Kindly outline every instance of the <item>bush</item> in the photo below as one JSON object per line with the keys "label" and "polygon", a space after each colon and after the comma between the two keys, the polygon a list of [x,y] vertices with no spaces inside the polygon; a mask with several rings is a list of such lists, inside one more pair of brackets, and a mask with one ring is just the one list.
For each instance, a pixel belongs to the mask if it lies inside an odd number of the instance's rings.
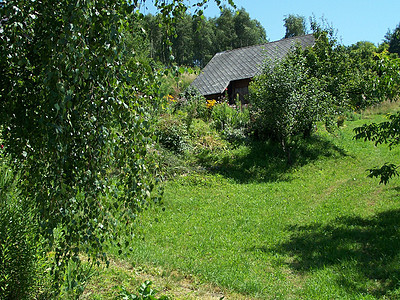
{"label": "bush", "polygon": [[156,126],[156,130],[155,133],[161,145],[167,149],[174,152],[178,153],[182,153],[190,147],[189,139],[187,129],[184,123],[179,117],[175,117],[169,114],[165,114],[160,116]]}
{"label": "bush", "polygon": [[213,125],[217,130],[221,131],[223,137],[227,139],[229,142],[233,142],[243,140],[246,136],[248,130],[250,119],[249,111],[247,107],[241,105],[240,101],[236,101],[236,105],[231,106],[225,102],[219,103],[213,107],[212,112]]}
{"label": "bush", "polygon": [[37,272],[36,268],[37,264],[36,247],[33,234],[34,228],[30,213],[23,207],[23,202],[18,198],[19,194],[16,186],[17,180],[11,169],[8,166],[4,157],[2,158],[0,153],[0,235],[1,239],[0,246],[0,291],[1,299],[25,299],[30,297],[34,287]]}
{"label": "bush", "polygon": [[227,148],[229,144],[223,140],[217,131],[213,128],[209,122],[206,122],[198,118],[193,124],[191,132],[191,136],[193,147],[193,151],[195,155],[207,153],[216,153],[221,151]]}
{"label": "bush", "polygon": [[235,144],[239,144],[245,142],[247,139],[248,141],[248,134],[247,129],[243,128],[236,128],[228,127],[221,133],[222,135],[222,137],[230,143]]}
{"label": "bush", "polygon": [[263,73],[254,80],[251,86],[251,92],[250,96],[252,107],[252,114],[259,134],[271,137],[281,142],[285,151],[285,144],[290,137],[300,133],[308,135],[310,129],[315,122],[322,119],[326,115],[329,110],[331,97],[319,86],[319,82],[315,78],[311,77],[307,68],[305,59],[299,51],[290,55],[275,65],[266,65]]}
{"label": "bush", "polygon": [[181,109],[187,113],[187,117],[186,122],[189,130],[190,130],[190,126],[194,118],[199,118],[205,120],[203,121],[208,121],[210,117],[211,111],[207,106],[207,102],[205,98],[197,91],[198,90],[193,88],[189,88],[181,95],[182,99]]}
{"label": "bush", "polygon": [[24,211],[14,203],[1,206],[0,223],[0,233],[2,240],[0,247],[0,293],[6,299],[26,299],[31,292],[35,276],[35,248],[31,233],[32,229],[30,226]]}
{"label": "bush", "polygon": [[213,124],[216,129],[220,131],[224,130],[227,127],[232,125],[232,122],[236,111],[225,102],[223,102],[218,104],[213,107],[212,114]]}

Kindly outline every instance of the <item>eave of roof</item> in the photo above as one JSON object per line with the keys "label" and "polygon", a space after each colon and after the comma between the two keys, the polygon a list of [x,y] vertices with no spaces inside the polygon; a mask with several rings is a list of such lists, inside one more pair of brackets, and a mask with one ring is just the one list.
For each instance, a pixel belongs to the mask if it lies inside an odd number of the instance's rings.
{"label": "eave of roof", "polygon": [[260,72],[266,59],[277,60],[285,56],[294,46],[298,44],[305,48],[313,45],[315,42],[314,36],[310,33],[309,35],[294,37],[264,44],[240,48],[222,52],[216,54],[192,83],[191,86],[196,88],[203,95],[222,94],[231,81],[252,78]]}

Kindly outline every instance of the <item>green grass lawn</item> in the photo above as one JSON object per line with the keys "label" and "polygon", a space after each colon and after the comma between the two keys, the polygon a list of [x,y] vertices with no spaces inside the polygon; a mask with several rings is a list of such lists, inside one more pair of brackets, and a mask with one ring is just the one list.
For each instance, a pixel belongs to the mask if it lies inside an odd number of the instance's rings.
{"label": "green grass lawn", "polygon": [[[375,147],[372,142],[354,141],[352,129],[370,120],[360,120],[346,123],[344,127],[333,136],[320,129],[308,143],[303,143],[293,148],[294,164],[289,167],[273,145],[258,143],[248,146],[240,146],[236,149],[215,157],[203,158],[203,165],[209,171],[202,174],[186,174],[166,182],[164,206],[149,210],[142,214],[138,223],[138,237],[129,241],[133,250],[126,259],[134,265],[155,266],[196,276],[199,280],[251,298],[274,299],[351,299],[400,298],[400,180],[396,178],[386,186],[378,184],[379,180],[368,178],[366,169],[388,162],[399,162],[400,151],[396,149],[389,151],[386,146]],[[383,121],[383,116],[374,116],[373,121]]]}

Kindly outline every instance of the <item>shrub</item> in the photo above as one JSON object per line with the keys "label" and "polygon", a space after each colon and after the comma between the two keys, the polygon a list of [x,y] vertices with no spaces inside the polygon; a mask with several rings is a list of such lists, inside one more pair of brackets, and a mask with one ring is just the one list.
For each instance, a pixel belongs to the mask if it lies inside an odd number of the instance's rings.
{"label": "shrub", "polygon": [[30,228],[23,211],[18,206],[8,204],[1,207],[0,222],[0,234],[2,238],[0,245],[0,293],[6,299],[23,299],[27,298],[31,291],[35,275],[34,266],[35,268],[35,249],[33,241],[30,235],[31,228]]}
{"label": "shrub", "polygon": [[198,157],[203,157],[210,154],[214,155],[221,152],[229,147],[229,143],[223,139],[217,131],[213,128],[211,124],[200,119],[196,119],[193,123],[192,129],[190,134],[192,142],[193,151],[192,152],[194,156]]}
{"label": "shrub", "polygon": [[239,144],[245,142],[248,138],[248,132],[246,128],[237,128],[227,127],[221,134],[224,139],[233,144]]}
{"label": "shrub", "polygon": [[185,124],[186,122],[187,130],[189,131],[194,118],[199,118],[205,120],[209,120],[211,111],[207,106],[207,102],[205,98],[199,93],[197,89],[189,87],[185,91],[185,92],[181,94],[181,102],[180,109],[186,113]]}
{"label": "shrub", "polygon": [[229,106],[226,102],[223,102],[218,104],[213,107],[212,114],[212,118],[214,127],[218,130],[223,130],[232,123],[233,115],[235,114],[234,109]]}
{"label": "shrub", "polygon": [[219,103],[213,107],[212,112],[212,118],[214,126],[218,130],[225,130],[226,128],[241,129],[245,129],[248,127],[250,119],[248,107],[241,105],[240,101],[237,101],[235,105],[230,105],[225,102]]}
{"label": "shrub", "polygon": [[312,128],[316,121],[321,120],[327,115],[331,107],[330,103],[332,99],[329,94],[325,92],[317,79],[311,76],[306,65],[306,60],[300,50],[291,54],[278,63],[266,65],[263,72],[260,76],[256,77],[251,86],[250,100],[252,105],[252,117],[254,120],[255,128],[258,132],[259,136],[268,137],[277,140],[281,145],[283,150],[287,155],[290,164],[290,141],[292,137],[300,133],[307,137],[311,132]]}
{"label": "shrub", "polygon": [[0,235],[1,239],[0,244],[0,291],[1,299],[25,299],[29,297],[33,289],[37,272],[36,267],[37,260],[36,251],[36,246],[33,237],[34,228],[30,213],[24,208],[16,186],[17,179],[6,163],[6,159],[0,154]]}
{"label": "shrub", "polygon": [[156,126],[156,130],[155,133],[161,145],[167,149],[174,152],[178,153],[182,153],[190,147],[187,129],[183,121],[178,117],[169,114],[165,114],[160,116]]}

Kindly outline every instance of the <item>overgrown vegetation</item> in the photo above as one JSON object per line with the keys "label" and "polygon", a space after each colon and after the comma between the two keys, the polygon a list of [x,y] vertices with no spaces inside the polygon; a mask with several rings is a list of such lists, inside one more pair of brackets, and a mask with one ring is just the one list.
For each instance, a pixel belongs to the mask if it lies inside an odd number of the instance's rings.
{"label": "overgrown vegetation", "polygon": [[287,155],[288,163],[291,163],[291,141],[295,135],[301,134],[305,137],[309,136],[317,121],[324,121],[329,131],[334,130],[333,126],[346,112],[359,111],[382,101],[396,99],[400,85],[400,58],[392,57],[384,50],[378,54],[374,48],[361,46],[348,49],[338,43],[334,35],[335,31],[331,28],[322,28],[315,20],[311,24],[314,32],[315,46],[303,49],[299,47],[289,55],[278,62],[266,62],[262,74],[256,77],[251,86],[250,102],[252,106],[255,128],[261,138],[271,138],[278,141]]}
{"label": "overgrown vegetation", "polygon": [[390,28],[385,36],[385,44],[387,45],[389,53],[394,53],[400,56],[400,23],[399,23],[394,30],[390,30]]}
{"label": "overgrown vegetation", "polygon": [[[0,3],[0,123],[2,143],[9,163],[5,168],[18,175],[16,200],[1,199],[2,262],[6,267],[0,288],[8,298],[19,298],[19,292],[29,294],[28,286],[35,271],[29,266],[37,264],[40,257],[48,258],[52,285],[48,297],[57,297],[62,291],[66,297],[78,297],[82,292],[93,267],[103,262],[107,264],[107,245],[116,243],[122,253],[124,247],[118,241],[118,236],[131,232],[137,213],[152,203],[161,201],[161,193],[158,184],[161,178],[155,156],[154,115],[157,90],[157,72],[152,67],[152,61],[141,51],[146,45],[144,36],[140,34],[142,16],[136,12],[137,4],[124,1],[67,1],[42,3],[28,0],[11,0]],[[167,16],[181,13],[185,8],[181,1],[174,1],[173,6],[155,2],[166,16],[165,22],[171,21]],[[80,258],[82,252],[88,258],[89,266],[83,265]],[[39,256],[32,255],[31,250],[43,248]],[[7,225],[9,218],[15,221]]]}
{"label": "overgrown vegetation", "polygon": [[293,152],[293,164],[288,166],[281,149],[270,142],[255,142],[217,152],[200,163],[208,171],[178,174],[167,182],[165,194],[165,209],[145,213],[140,223],[141,234],[137,236],[134,249],[127,259],[132,265],[160,266],[167,270],[177,270],[200,277],[201,282],[210,282],[250,297],[263,299],[334,298],[396,298],[399,292],[397,267],[399,262],[395,249],[399,241],[398,231],[398,178],[384,186],[367,177],[366,169],[372,164],[379,164],[399,155],[399,149],[390,150],[386,147],[375,148],[373,144],[353,140],[353,129],[364,123],[383,120],[384,116],[371,116],[367,119],[345,121],[344,126],[333,135],[324,131],[324,124],[318,123],[318,131],[307,141],[300,140]]}
{"label": "overgrown vegetation", "polygon": [[35,289],[37,277],[34,275],[37,271],[37,263],[35,259],[38,253],[34,243],[34,226],[30,214],[25,211],[23,204],[19,203],[17,182],[18,178],[9,166],[9,162],[4,154],[5,151],[3,147],[0,151],[0,210],[0,234],[1,238],[0,249],[0,294],[3,299],[22,299],[28,297]]}
{"label": "overgrown vegetation", "polygon": [[[390,297],[398,295],[397,256],[383,244],[396,243],[396,189],[382,186],[376,189],[363,175],[370,164],[384,163],[398,153],[396,149],[390,152],[351,139],[355,126],[357,137],[395,146],[398,142],[399,114],[389,117],[390,122],[365,124],[360,112],[383,101],[397,99],[399,87],[399,58],[364,42],[349,48],[337,44],[332,30],[314,26],[316,44],[314,48],[296,50],[280,62],[266,66],[264,73],[254,81],[251,103],[230,105],[226,100],[206,100],[188,87],[193,70],[177,65],[165,70],[175,54],[177,64],[203,65],[211,53],[200,47],[197,55],[188,44],[209,45],[204,41],[189,42],[180,32],[190,33],[187,26],[208,31],[213,25],[222,50],[264,41],[266,33],[242,9],[236,15],[226,8],[216,20],[201,19],[201,4],[197,16],[190,20],[182,0],[154,2],[162,12],[158,17],[166,31],[156,42],[171,49],[158,49],[161,56],[156,59],[154,43],[144,29],[151,16],[143,17],[135,5],[121,0],[41,3],[29,0],[11,0],[0,3],[0,237],[0,294],[5,299],[34,298],[79,298],[101,264],[109,265],[109,254],[122,256],[129,261],[142,264],[162,264],[169,273],[175,269],[230,291],[256,297],[289,298],[321,296],[315,291],[323,289],[326,297]],[[156,293],[148,280],[137,289],[118,285],[120,298],[143,299],[166,298]],[[386,183],[396,172],[398,166],[385,164],[386,168],[370,172]],[[366,236],[352,237],[364,230],[374,237],[383,236],[382,243]],[[162,179],[167,179],[165,204],[160,207],[163,198]],[[341,289],[342,282],[356,292]],[[384,117],[371,115],[374,121],[382,121]],[[383,262],[386,270],[379,269],[377,262]],[[333,283],[325,288],[330,277]]]}

